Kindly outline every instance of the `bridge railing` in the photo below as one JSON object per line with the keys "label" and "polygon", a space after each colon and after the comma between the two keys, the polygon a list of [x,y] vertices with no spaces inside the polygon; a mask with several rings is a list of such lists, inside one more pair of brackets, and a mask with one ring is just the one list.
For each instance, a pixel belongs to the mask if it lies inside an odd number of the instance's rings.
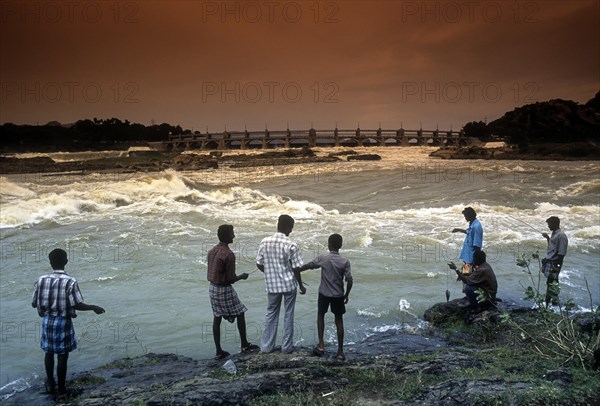
{"label": "bridge railing", "polygon": [[251,138],[256,139],[264,137],[284,137],[289,136],[294,138],[299,137],[306,137],[312,133],[318,137],[333,137],[337,135],[339,137],[367,137],[382,136],[386,137],[409,136],[430,136],[459,137],[463,135],[458,131],[430,130],[422,129],[418,130],[396,129],[310,129],[308,130],[280,130],[272,131],[268,130],[258,131],[228,131],[213,133],[185,134],[169,135],[169,141],[199,141],[211,139],[232,138]]}
{"label": "bridge railing", "polygon": [[[216,142],[222,145],[256,145],[260,144],[264,147],[268,145],[278,145],[282,142],[291,145],[320,145],[331,144],[333,139],[337,143],[345,143],[349,140],[354,140],[351,142],[367,145],[395,145],[399,143],[404,145],[417,143],[421,145],[425,143],[448,142],[456,146],[465,135],[460,131],[451,131],[423,129],[413,130],[401,128],[397,129],[363,129],[359,128],[353,129],[312,129],[291,129],[271,131],[267,129],[260,131],[226,131],[215,133],[205,133],[169,135],[169,140],[162,143],[177,148],[196,148],[198,144],[205,145],[212,145]],[[370,139],[376,141],[366,141]]]}

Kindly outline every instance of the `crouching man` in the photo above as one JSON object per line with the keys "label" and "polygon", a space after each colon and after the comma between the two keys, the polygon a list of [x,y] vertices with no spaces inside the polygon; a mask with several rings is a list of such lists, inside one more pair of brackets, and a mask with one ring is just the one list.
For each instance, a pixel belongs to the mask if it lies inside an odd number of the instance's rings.
{"label": "crouching man", "polygon": [[[486,261],[486,255],[484,251],[476,251],[473,256],[473,271],[469,274],[465,274],[459,271],[453,263],[449,264],[450,268],[454,269],[458,275],[458,279],[465,283],[464,292],[470,304],[469,307],[476,308],[486,306],[495,305],[496,301],[497,287],[497,279],[491,266]],[[486,295],[486,300],[481,303],[477,301],[477,289],[482,289]]]}

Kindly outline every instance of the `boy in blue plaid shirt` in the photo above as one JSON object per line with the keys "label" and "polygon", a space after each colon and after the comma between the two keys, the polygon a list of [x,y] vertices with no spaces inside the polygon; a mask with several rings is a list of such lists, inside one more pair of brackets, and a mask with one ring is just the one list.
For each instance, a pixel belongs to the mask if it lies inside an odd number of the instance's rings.
{"label": "boy in blue plaid shirt", "polygon": [[[43,317],[42,328],[41,347],[45,354],[45,366],[47,378],[45,385],[48,393],[54,395],[59,399],[66,397],[66,381],[68,354],[77,348],[77,344],[72,319],[77,317],[76,310],[85,311],[93,311],[97,314],[101,314],[106,311],[99,306],[85,304],[76,279],[65,272],[64,268],[68,261],[66,252],[61,249],[55,249],[48,254],[53,273],[41,276],[36,283],[32,299],[32,307],[37,308],[38,314]],[[56,392],[56,382],[54,378],[54,354],[57,354],[57,367],[58,391]]]}

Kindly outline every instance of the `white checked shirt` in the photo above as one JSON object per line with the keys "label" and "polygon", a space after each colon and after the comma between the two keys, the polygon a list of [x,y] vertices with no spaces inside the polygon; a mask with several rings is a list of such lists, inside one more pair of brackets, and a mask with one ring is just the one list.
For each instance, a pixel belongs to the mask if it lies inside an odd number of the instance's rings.
{"label": "white checked shirt", "polygon": [[266,289],[267,293],[281,293],[293,291],[297,285],[292,269],[300,267],[303,263],[299,246],[283,233],[277,232],[277,233],[262,240],[258,249],[256,264],[264,266],[264,270]]}

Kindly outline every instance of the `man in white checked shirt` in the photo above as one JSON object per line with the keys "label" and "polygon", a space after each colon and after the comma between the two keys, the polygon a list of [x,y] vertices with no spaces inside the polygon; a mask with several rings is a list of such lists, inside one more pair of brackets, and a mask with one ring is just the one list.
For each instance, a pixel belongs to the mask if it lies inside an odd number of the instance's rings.
{"label": "man in white checked shirt", "polygon": [[[294,273],[303,265],[299,246],[288,237],[294,226],[294,219],[288,215],[281,215],[278,220],[277,233],[262,240],[258,250],[256,261],[258,269],[264,272],[266,289],[268,296],[268,303],[264,329],[261,339],[261,351],[269,353],[274,350],[282,298],[285,306],[282,352],[290,353],[293,351],[294,313],[298,282]],[[300,294],[307,292],[300,282]]]}

